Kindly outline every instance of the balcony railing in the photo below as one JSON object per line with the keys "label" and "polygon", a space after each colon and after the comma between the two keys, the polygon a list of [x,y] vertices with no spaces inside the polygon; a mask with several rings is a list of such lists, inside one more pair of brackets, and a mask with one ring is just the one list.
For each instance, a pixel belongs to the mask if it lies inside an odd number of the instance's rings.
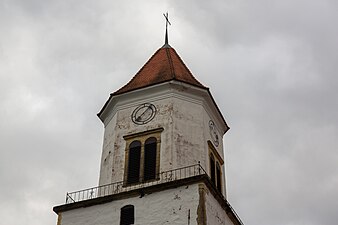
{"label": "balcony railing", "polygon": [[66,194],[66,204],[68,204],[83,201],[105,196],[112,195],[139,189],[156,185],[185,179],[195,177],[201,175],[205,175],[208,181],[213,187],[213,188],[218,194],[233,214],[237,220],[239,224],[243,224],[236,212],[222,194],[217,190],[216,186],[212,183],[210,178],[200,164],[196,164],[194,165],[180,168],[163,172],[158,175],[156,180],[138,183],[137,184],[127,185],[123,181],[101,186],[86,189],[78,191],[72,192]]}
{"label": "balcony railing", "polygon": [[173,181],[176,181],[200,175],[205,175],[206,171],[202,168],[200,164],[189,166],[167,171],[159,173],[156,180],[144,182],[129,185],[122,181],[101,186],[86,189],[78,191],[72,192],[66,194],[66,204],[87,200],[121,193],[139,189],[159,184],[166,183]]}

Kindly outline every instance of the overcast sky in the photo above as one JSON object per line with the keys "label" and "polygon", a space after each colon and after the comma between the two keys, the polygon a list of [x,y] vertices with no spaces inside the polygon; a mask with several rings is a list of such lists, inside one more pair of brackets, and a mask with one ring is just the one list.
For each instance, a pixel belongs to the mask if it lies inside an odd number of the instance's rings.
{"label": "overcast sky", "polygon": [[168,11],[171,22],[169,41],[198,80],[209,87],[231,129],[224,137],[228,199],[246,225],[332,225],[338,222],[338,119],[337,115],[338,107],[338,0],[241,0],[177,1],[48,0],[0,0],[0,203],[1,224],[8,225],[26,224],[31,225],[56,224],[56,215],[52,210],[53,206],[63,204],[66,192],[98,185],[99,168],[103,135],[103,125],[96,116],[111,92],[116,90],[130,80],[156,50],[163,45],[165,22],[162,13]]}

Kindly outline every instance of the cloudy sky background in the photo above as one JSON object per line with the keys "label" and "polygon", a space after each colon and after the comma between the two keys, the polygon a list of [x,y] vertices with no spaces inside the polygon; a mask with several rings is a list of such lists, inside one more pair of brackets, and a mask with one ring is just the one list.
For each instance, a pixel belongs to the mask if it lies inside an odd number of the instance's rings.
{"label": "cloudy sky background", "polygon": [[338,222],[338,116],[338,76],[338,1],[334,0],[271,0],[177,1],[48,0],[0,0],[0,191],[0,212],[1,224],[12,225],[22,224],[35,225],[56,224],[56,217],[51,207],[64,203],[65,193],[97,185],[103,134],[103,125],[96,116],[111,92],[125,84],[163,43],[165,22],[162,13],[168,11],[172,25],[170,29],[170,42],[198,80],[208,86],[231,128],[225,137],[228,198],[245,224],[256,225],[332,225]]}

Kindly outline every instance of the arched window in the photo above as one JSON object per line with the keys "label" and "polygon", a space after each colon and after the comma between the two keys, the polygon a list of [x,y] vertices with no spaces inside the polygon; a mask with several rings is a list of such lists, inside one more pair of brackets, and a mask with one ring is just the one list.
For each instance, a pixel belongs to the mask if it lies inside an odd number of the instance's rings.
{"label": "arched window", "polygon": [[219,163],[217,161],[216,166],[216,176],[217,184],[217,188],[222,194],[222,188],[221,173],[221,168]]}
{"label": "arched window", "polygon": [[131,225],[135,223],[134,208],[134,206],[132,205],[127,205],[121,208],[120,222],[120,225]]}
{"label": "arched window", "polygon": [[144,181],[151,180],[156,178],[156,162],[157,156],[156,158],[157,152],[157,139],[154,137],[150,137],[145,141],[144,160]]}
{"label": "arched window", "polygon": [[222,178],[222,166],[224,162],[222,158],[220,156],[218,152],[213,145],[211,141],[208,141],[209,151],[209,156],[210,164],[209,162],[210,170],[210,178],[212,183],[217,190],[221,193],[223,193],[223,189],[222,187],[223,183]]}
{"label": "arched window", "polygon": [[156,129],[144,131],[143,132],[130,134],[123,137],[126,142],[124,180],[124,185],[131,185],[139,183],[152,181],[158,178],[159,171],[160,155],[161,132],[163,131],[163,128],[156,128]]}
{"label": "arched window", "polygon": [[141,142],[139,141],[133,141],[129,146],[129,154],[128,167],[128,171],[127,182],[130,183],[135,183],[139,182],[140,172],[140,167],[141,149]]}
{"label": "arched window", "polygon": [[214,185],[216,185],[215,169],[215,160],[213,155],[211,153],[210,156],[210,168],[211,180]]}

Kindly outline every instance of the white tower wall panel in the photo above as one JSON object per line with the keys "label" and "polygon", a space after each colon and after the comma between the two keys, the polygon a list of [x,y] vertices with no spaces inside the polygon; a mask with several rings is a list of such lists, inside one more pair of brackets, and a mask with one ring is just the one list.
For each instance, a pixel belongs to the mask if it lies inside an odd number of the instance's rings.
{"label": "white tower wall panel", "polygon": [[70,211],[61,212],[61,225],[120,225],[120,211],[123,206],[130,204],[134,206],[135,212],[135,225],[159,225],[163,224],[172,225],[197,225],[197,212],[199,204],[199,197],[198,184],[195,184],[187,186],[183,186],[173,189],[169,189],[143,196],[142,199],[138,196],[120,200],[116,200],[108,203],[95,205],[88,207],[75,209]]}

